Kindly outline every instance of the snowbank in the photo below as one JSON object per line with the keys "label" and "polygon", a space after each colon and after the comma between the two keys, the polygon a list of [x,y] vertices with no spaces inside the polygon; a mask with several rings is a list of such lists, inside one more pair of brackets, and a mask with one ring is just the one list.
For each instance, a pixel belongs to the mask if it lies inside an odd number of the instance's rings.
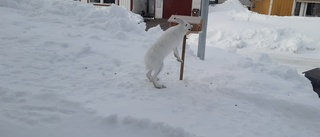
{"label": "snowbank", "polygon": [[[319,48],[320,42],[318,38],[319,32],[314,26],[320,23],[320,19],[318,18],[288,17],[283,17],[263,15],[252,12],[248,10],[237,0],[228,0],[222,4],[210,7],[209,19],[208,24],[207,45],[222,48],[232,48],[263,51],[279,52],[306,54],[313,53],[315,54],[319,52],[320,46]],[[197,40],[197,36],[193,37]]]}
{"label": "snowbank", "polygon": [[[27,1],[23,0],[4,0],[0,2],[0,6],[19,10],[24,13],[25,16],[33,17],[37,16],[39,19],[51,21],[59,23],[65,22],[67,18],[72,21],[71,25],[89,26],[100,29],[112,31],[120,30],[127,31],[138,31],[144,28],[143,18],[139,15],[128,11],[124,8],[113,5],[107,8],[94,8],[94,6],[89,4],[67,0],[31,0]],[[60,18],[54,16],[61,16],[65,18],[58,17]],[[49,14],[52,16],[47,16]]]}
{"label": "snowbank", "polygon": [[[29,136],[39,137],[48,136],[108,136],[127,137],[154,136],[158,137],[227,136],[267,137],[298,136],[318,137],[320,133],[318,129],[320,121],[318,119],[320,113],[319,100],[313,91],[310,83],[293,68],[274,63],[267,54],[261,54],[257,57],[248,58],[237,54],[239,50],[230,45],[244,39],[243,43],[248,47],[247,43],[254,43],[261,38],[255,35],[246,39],[242,33],[232,19],[225,22],[226,28],[220,26],[217,35],[209,34],[208,38],[219,38],[215,43],[223,42],[230,43],[226,49],[220,49],[208,44],[205,61],[200,61],[195,55],[195,38],[189,38],[185,65],[185,78],[182,82],[178,80],[180,65],[173,56],[166,59],[161,79],[168,87],[160,91],[156,89],[147,80],[144,69],[143,56],[148,48],[163,31],[158,27],[145,32],[144,24],[139,22],[140,17],[114,5],[104,9],[97,9],[90,5],[83,3],[67,1],[14,0],[13,1],[3,0],[0,4],[1,21],[0,26],[0,131],[0,137]],[[280,30],[271,31],[260,31],[261,35],[271,35],[279,41],[283,41],[283,35],[275,36]],[[254,23],[251,19],[254,33],[258,32],[259,22]],[[228,12],[222,18],[229,18],[236,13]],[[288,34],[294,29],[282,29],[283,33]],[[229,34],[241,40],[227,39]],[[287,43],[296,43],[295,39],[289,39]],[[299,23],[300,19],[290,19]],[[233,32],[238,32],[239,38]],[[302,39],[301,44],[307,41]]]}
{"label": "snowbank", "polygon": [[[31,127],[17,126],[7,121],[0,120],[1,121],[0,126],[1,136],[6,137],[28,136],[39,137],[44,137],[42,136],[51,137],[71,137],[69,136],[86,137],[90,136],[99,137],[104,137],[108,136],[119,137],[139,137],[143,136],[166,137],[196,137],[191,134],[186,132],[180,128],[174,128],[163,123],[155,123],[148,119],[138,119],[130,117],[119,118],[117,115],[112,115],[105,118],[95,116],[92,114],[82,113],[78,113],[59,120],[60,121],[55,120],[57,125],[44,126],[38,127]],[[39,109],[36,113],[43,111],[45,113],[51,112],[45,109],[44,109]],[[56,109],[50,109],[52,114]],[[35,111],[32,107],[30,111]],[[48,121],[45,122],[48,123]]]}

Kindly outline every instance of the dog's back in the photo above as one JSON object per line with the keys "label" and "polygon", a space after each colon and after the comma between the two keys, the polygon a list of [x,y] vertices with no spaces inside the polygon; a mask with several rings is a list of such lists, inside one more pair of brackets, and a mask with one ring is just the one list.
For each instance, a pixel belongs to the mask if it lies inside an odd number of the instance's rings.
{"label": "dog's back", "polygon": [[145,56],[145,63],[148,67],[148,63],[150,65],[153,63],[158,62],[162,62],[165,58],[167,56],[172,52],[175,47],[181,43],[177,39],[183,38],[183,34],[181,37],[181,34],[178,33],[176,34],[178,27],[179,26],[175,26],[170,28],[161,35],[153,45],[147,52]]}

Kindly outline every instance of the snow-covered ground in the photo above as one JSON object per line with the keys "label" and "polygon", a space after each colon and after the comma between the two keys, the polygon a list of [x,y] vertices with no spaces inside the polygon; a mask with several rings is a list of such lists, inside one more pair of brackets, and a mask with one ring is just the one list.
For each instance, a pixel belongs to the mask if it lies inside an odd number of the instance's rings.
{"label": "snow-covered ground", "polygon": [[[240,137],[244,136],[249,137],[299,137],[303,136],[316,137],[320,136],[320,100],[312,90],[310,82],[299,73],[307,59],[314,63],[319,63],[320,47],[318,26],[320,19],[316,18],[286,17],[277,17],[255,14],[246,10],[235,0],[228,0],[223,4],[210,8],[206,55],[206,61],[201,61],[196,56],[197,35],[192,35],[188,40],[185,65],[185,78],[182,82],[178,80],[180,65],[173,56],[169,56],[160,75],[160,82],[167,85],[166,89],[155,89],[145,76],[143,57],[145,52],[162,32],[159,26],[146,32],[142,18],[115,5],[104,9],[98,9],[90,5],[70,0],[0,0],[0,137],[7,137],[68,137],[72,136],[83,137],[193,137],[197,136],[210,137],[217,136]],[[318,65],[306,63],[307,68]],[[292,58],[302,63],[290,62]],[[287,66],[282,64],[292,64]]]}
{"label": "snow-covered ground", "polygon": [[[235,0],[229,0],[224,3],[216,5],[210,9],[208,27],[207,42],[208,42],[207,46],[219,47],[220,48],[238,49],[238,53],[242,55],[253,55],[263,53],[267,53],[274,61],[297,68],[300,73],[320,66],[320,56],[319,52],[320,48],[320,42],[319,37],[320,31],[316,26],[320,23],[320,18],[314,17],[284,17],[263,15],[252,12],[246,9]],[[192,41],[197,42],[197,40]],[[193,37],[197,38],[197,36]]]}

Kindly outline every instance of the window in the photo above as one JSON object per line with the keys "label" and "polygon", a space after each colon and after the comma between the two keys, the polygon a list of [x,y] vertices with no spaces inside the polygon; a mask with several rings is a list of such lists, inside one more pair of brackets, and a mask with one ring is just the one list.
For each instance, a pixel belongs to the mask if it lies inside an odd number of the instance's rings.
{"label": "window", "polygon": [[103,3],[115,3],[115,0],[103,0]]}
{"label": "window", "polygon": [[108,4],[115,3],[115,0],[92,0],[88,1],[91,3],[95,3]]}
{"label": "window", "polygon": [[294,15],[297,16],[314,16],[319,17],[320,15],[320,3],[311,3],[297,2],[296,5],[294,12]]}
{"label": "window", "polygon": [[100,3],[100,0],[90,0],[90,3]]}

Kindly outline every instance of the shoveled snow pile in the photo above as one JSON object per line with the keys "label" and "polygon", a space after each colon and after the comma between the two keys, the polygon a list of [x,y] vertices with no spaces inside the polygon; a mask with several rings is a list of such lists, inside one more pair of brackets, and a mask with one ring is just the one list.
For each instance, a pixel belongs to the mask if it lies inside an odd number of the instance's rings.
{"label": "shoveled snow pile", "polygon": [[320,48],[320,40],[318,39],[319,31],[315,26],[320,23],[320,18],[291,17],[283,17],[263,15],[252,12],[243,7],[238,0],[228,0],[224,3],[210,8],[209,15],[207,40],[208,46],[212,46],[224,48],[235,48],[240,49],[244,48],[254,50],[278,52],[299,53],[312,53],[317,54]]}
{"label": "shoveled snow pile", "polygon": [[[132,137],[151,136],[158,137],[229,136],[266,137],[301,136],[318,137],[320,124],[319,116],[320,112],[319,100],[313,91],[310,82],[296,71],[296,69],[274,63],[268,54],[259,54],[255,57],[246,57],[237,54],[237,48],[220,49],[211,45],[210,41],[231,46],[240,40],[226,38],[227,34],[236,36],[227,30],[241,31],[229,21],[229,26],[225,29],[209,31],[210,34],[221,33],[219,40],[212,40],[216,35],[209,35],[205,61],[199,60],[194,53],[196,38],[191,36],[187,41],[188,45],[185,64],[185,77],[183,81],[178,80],[180,65],[172,55],[165,60],[160,82],[166,84],[168,88],[161,90],[155,89],[145,76],[143,57],[146,51],[162,32],[159,26],[145,32],[145,24],[141,22],[141,17],[115,5],[104,8],[96,8],[89,4],[66,0],[0,0],[0,7],[0,137],[30,136],[35,137],[68,137],[72,136],[85,137]],[[211,16],[215,12],[232,11],[228,5],[232,7],[233,2],[229,0],[215,11],[211,11]],[[251,15],[256,17],[257,23],[252,22],[252,29],[257,35],[258,17],[263,21],[264,15]],[[254,35],[250,38],[244,40],[239,32],[239,36],[244,43],[255,43],[259,38]],[[285,33],[285,37],[277,36],[278,41],[284,41],[294,35]],[[319,48],[315,47],[311,51],[306,48],[300,52],[318,52]],[[299,22],[299,18],[295,19],[288,18],[293,24]],[[304,34],[313,43],[317,43],[316,39]],[[291,28],[290,31],[299,32]],[[301,37],[303,43],[307,41]],[[218,17],[222,20],[227,17]]]}

